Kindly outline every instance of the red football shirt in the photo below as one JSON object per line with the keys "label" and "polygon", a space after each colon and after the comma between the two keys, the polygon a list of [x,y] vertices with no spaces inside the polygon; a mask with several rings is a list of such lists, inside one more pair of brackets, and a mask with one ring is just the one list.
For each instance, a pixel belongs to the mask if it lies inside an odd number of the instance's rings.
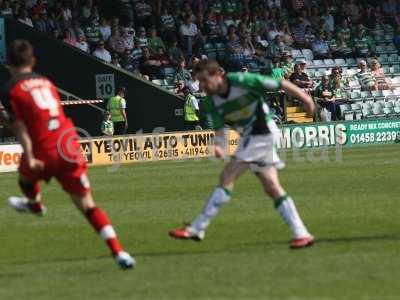
{"label": "red football shirt", "polygon": [[34,153],[52,150],[55,150],[60,147],[65,151],[67,144],[76,145],[71,141],[77,139],[77,134],[70,119],[66,117],[60,101],[60,97],[56,88],[51,81],[44,77],[34,74],[23,74],[18,77],[11,80],[6,86],[5,92],[2,98],[3,104],[9,115],[10,121],[17,120],[22,120],[26,126],[33,145],[33,149]]}

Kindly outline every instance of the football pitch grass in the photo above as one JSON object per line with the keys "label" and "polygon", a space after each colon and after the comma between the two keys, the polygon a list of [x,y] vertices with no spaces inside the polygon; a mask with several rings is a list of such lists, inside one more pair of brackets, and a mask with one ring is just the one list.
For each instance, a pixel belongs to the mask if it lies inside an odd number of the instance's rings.
{"label": "football pitch grass", "polygon": [[215,184],[223,163],[209,160],[146,163],[124,166],[115,171],[105,167],[96,167],[89,169],[96,202],[108,212],[126,248],[135,255],[138,265],[134,271],[121,271],[110,257],[103,243],[73,206],[55,182],[43,186],[44,198],[49,213],[43,218],[15,214],[4,202],[9,195],[19,194],[15,174],[0,174],[0,198],[4,200],[0,210],[0,299],[32,300],[37,299],[94,299],[99,300],[146,299],[275,299],[279,300],[370,299],[400,299],[400,221],[399,214],[400,168],[399,145],[366,147],[348,148],[341,155],[330,150],[329,161],[310,162],[304,160],[306,154],[302,151],[294,158],[289,152],[287,156],[287,168],[281,172],[281,181],[293,197],[304,220],[317,239],[316,245],[308,249],[293,251],[288,249],[289,231],[275,211],[271,202],[263,194],[256,178],[248,172],[237,183],[233,198],[211,226],[203,243],[171,240],[167,234],[168,230],[181,225],[183,221],[190,221],[200,210]]}

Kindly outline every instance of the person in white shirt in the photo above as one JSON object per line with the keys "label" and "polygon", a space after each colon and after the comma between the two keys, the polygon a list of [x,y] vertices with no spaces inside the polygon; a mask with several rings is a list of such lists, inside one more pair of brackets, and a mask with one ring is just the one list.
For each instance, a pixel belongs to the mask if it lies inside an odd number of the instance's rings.
{"label": "person in white shirt", "polygon": [[202,39],[200,31],[198,29],[196,24],[192,22],[192,16],[188,14],[186,14],[184,19],[184,23],[180,26],[180,33],[184,47],[188,56],[191,56],[193,53],[193,48],[200,47],[202,43]]}
{"label": "person in white shirt", "polygon": [[78,36],[78,39],[76,43],[75,44],[76,47],[85,52],[89,52],[89,46],[87,42],[86,43],[86,39],[85,35],[82,35],[82,34]]}
{"label": "person in white shirt", "polygon": [[110,37],[112,32],[111,30],[111,27],[107,21],[108,20],[102,19],[101,18],[100,25],[99,29],[103,40],[107,42]]}
{"label": "person in white shirt", "polygon": [[106,62],[110,63],[112,59],[111,55],[109,51],[105,49],[105,45],[104,41],[100,41],[97,47],[93,53],[93,57],[94,56]]}

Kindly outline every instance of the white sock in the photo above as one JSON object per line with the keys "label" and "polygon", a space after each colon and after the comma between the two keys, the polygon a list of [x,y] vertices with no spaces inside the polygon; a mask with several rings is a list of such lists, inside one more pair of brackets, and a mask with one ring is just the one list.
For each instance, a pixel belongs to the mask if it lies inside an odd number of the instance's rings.
{"label": "white sock", "polygon": [[287,223],[293,234],[294,238],[300,238],[305,237],[310,235],[299,215],[297,211],[296,207],[291,197],[286,194],[275,201],[275,207],[278,211],[285,222]]}
{"label": "white sock", "polygon": [[206,229],[209,225],[211,221],[211,219],[217,215],[222,205],[230,201],[231,196],[229,191],[221,187],[216,187],[210,197],[208,201],[201,214],[191,223],[190,228],[195,231],[202,231]]}

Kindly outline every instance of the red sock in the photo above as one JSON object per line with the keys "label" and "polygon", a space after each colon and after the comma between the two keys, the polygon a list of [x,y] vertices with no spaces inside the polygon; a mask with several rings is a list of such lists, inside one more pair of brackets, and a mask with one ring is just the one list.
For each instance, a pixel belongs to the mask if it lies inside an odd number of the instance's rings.
{"label": "red sock", "polygon": [[106,213],[96,206],[95,208],[90,209],[87,213],[87,217],[89,221],[94,228],[100,235],[107,244],[110,249],[114,255],[116,255],[123,250],[123,249],[117,238],[116,234]]}
{"label": "red sock", "polygon": [[37,183],[30,183],[19,181],[19,185],[24,195],[29,199],[36,199],[37,196],[40,192],[40,185]]}

